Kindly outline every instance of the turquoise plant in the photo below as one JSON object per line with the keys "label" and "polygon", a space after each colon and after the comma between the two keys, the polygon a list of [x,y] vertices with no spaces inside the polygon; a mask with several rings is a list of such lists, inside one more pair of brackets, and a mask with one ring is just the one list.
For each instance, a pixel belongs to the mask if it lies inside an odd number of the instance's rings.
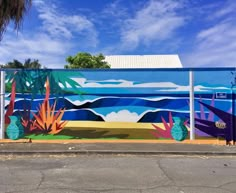
{"label": "turquoise plant", "polygon": [[[165,129],[163,129],[160,127],[154,124],[151,125],[155,128],[155,131],[151,131],[151,134],[157,138],[160,138],[173,139],[173,137],[171,133],[171,130],[174,124],[173,121],[172,113],[170,111],[169,113],[169,117],[168,115],[169,123],[162,117],[161,116],[162,123]],[[188,121],[189,120],[185,120],[183,124],[186,125],[187,125]]]}
{"label": "turquoise plant", "polygon": [[173,117],[175,123],[174,124],[174,125],[171,130],[171,134],[173,138],[177,141],[182,141],[186,139],[188,135],[188,131],[185,125],[184,124],[184,119],[179,117]]}
{"label": "turquoise plant", "polygon": [[9,117],[11,121],[6,130],[6,133],[8,137],[9,138],[13,140],[16,140],[22,138],[24,135],[24,129],[20,122],[19,118],[16,116],[9,116]]}

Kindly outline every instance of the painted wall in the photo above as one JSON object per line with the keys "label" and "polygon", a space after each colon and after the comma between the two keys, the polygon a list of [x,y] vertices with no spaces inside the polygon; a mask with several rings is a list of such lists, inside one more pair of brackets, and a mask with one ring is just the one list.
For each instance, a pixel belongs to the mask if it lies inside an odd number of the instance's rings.
{"label": "painted wall", "polygon": [[[201,136],[221,137],[226,139],[226,141],[236,141],[236,137],[235,121],[236,123],[235,114],[235,80],[235,72],[232,68],[231,70],[223,69],[225,70],[208,71],[210,70],[195,71],[195,96],[199,97],[199,99],[196,99],[195,106],[197,112],[195,116],[196,125],[195,123],[196,133]],[[204,86],[203,88],[200,86]]]}
{"label": "painted wall", "polygon": [[[172,139],[171,129],[174,124],[173,117],[177,117],[181,118],[187,128],[188,127],[190,114],[189,109],[189,69],[136,69],[116,70],[112,69],[110,70],[26,70],[21,71],[11,70],[6,70],[6,124],[10,123],[9,115],[14,115],[19,116],[25,131],[25,137],[36,139],[138,139]],[[231,88],[231,82],[234,77],[231,73],[234,69],[220,69],[216,70],[208,69],[197,69],[194,71],[195,77],[195,104],[196,134],[197,138],[208,138],[220,136],[229,140],[233,139],[232,131],[233,123],[232,118],[234,113],[233,106],[234,89]]]}

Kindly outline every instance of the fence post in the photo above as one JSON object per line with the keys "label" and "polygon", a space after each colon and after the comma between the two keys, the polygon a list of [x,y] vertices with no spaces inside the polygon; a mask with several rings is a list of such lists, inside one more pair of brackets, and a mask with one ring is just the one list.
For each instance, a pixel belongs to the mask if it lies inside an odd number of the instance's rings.
{"label": "fence post", "polygon": [[194,74],[193,70],[190,70],[189,73],[189,83],[190,89],[189,93],[190,97],[190,140],[194,140],[195,138],[195,121],[194,116],[195,112],[194,107]]}
{"label": "fence post", "polygon": [[0,73],[0,139],[4,139],[5,127],[5,71],[1,70]]}

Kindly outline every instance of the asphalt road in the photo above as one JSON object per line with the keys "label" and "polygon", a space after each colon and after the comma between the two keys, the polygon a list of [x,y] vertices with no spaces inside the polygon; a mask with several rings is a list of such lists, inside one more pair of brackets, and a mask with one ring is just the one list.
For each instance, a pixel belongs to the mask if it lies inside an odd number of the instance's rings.
{"label": "asphalt road", "polygon": [[6,156],[0,155],[0,192],[3,193],[93,193],[229,193],[236,192],[236,157],[228,157],[182,156],[162,156],[140,155],[60,155],[48,156],[44,155],[24,156]]}

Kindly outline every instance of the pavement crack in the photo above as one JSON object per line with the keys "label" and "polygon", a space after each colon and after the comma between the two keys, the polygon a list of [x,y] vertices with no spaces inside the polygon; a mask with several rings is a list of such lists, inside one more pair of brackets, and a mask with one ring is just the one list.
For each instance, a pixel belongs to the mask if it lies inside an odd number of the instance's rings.
{"label": "pavement crack", "polygon": [[[216,189],[220,189],[226,191],[230,193],[236,193],[234,192],[233,192],[230,190],[223,188],[216,186],[218,187],[214,186],[200,185],[194,185],[196,186],[192,185],[187,186],[189,185],[182,185],[181,188],[197,188],[195,189],[200,188],[205,188]],[[184,190],[179,191],[182,192],[180,191],[184,192]],[[178,187],[177,185],[176,187]]]}
{"label": "pavement crack", "polygon": [[163,165],[162,164],[162,160],[164,160],[160,158],[157,162],[158,165],[161,170],[167,178],[173,185],[173,186],[177,188],[179,192],[183,192],[184,191],[180,188],[182,187],[180,187],[176,184],[174,180],[168,173],[165,169]]}
{"label": "pavement crack", "polygon": [[45,173],[44,175],[43,171],[39,171],[39,172],[41,175],[41,176],[40,180],[36,188],[36,190],[38,190],[44,181],[45,177]]}
{"label": "pavement crack", "polygon": [[223,186],[230,185],[228,184],[236,183],[236,180],[232,180],[234,181],[227,182],[218,186],[217,187],[217,188],[221,188]]}
{"label": "pavement crack", "polygon": [[233,192],[230,190],[223,188],[219,188],[219,189],[226,191],[230,193],[236,193],[234,192]]}
{"label": "pavement crack", "polygon": [[170,177],[168,173],[167,173],[162,165],[161,160],[163,159],[159,159],[157,162],[158,165],[160,169],[170,182],[171,182],[175,185],[176,185],[173,179],[173,178]]}
{"label": "pavement crack", "polygon": [[225,187],[222,186],[226,186],[230,184],[235,184],[236,182],[236,180],[235,180],[228,182],[220,185],[216,187],[223,190],[226,190],[230,192],[234,193],[236,192],[233,192]]}

